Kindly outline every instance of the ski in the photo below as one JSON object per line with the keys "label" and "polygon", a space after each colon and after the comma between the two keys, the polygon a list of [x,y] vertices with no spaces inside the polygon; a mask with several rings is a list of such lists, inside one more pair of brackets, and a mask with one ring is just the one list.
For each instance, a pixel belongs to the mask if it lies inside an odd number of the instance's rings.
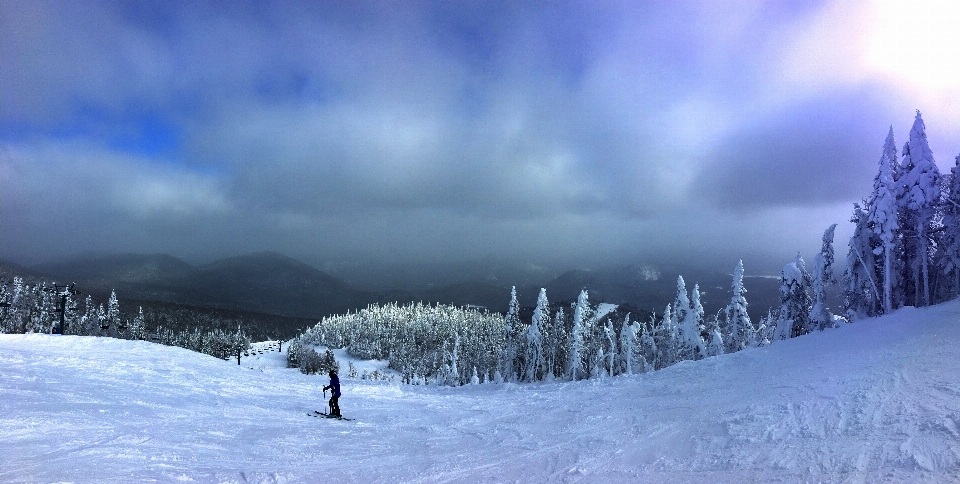
{"label": "ski", "polygon": [[329,414],[317,411],[312,412],[314,413],[307,413],[307,415],[317,418],[324,418],[335,419],[349,421],[355,420],[353,419],[347,418],[334,416]]}

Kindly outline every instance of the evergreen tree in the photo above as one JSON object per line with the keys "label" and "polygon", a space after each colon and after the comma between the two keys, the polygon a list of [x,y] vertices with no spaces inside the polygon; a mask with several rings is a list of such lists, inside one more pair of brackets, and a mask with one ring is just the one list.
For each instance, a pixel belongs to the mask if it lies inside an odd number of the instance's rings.
{"label": "evergreen tree", "polygon": [[617,373],[616,366],[617,357],[619,353],[617,346],[617,340],[615,332],[612,326],[612,323],[608,317],[603,329],[604,334],[603,343],[603,349],[601,353],[605,358],[607,375],[612,377]]}
{"label": "evergreen tree", "polygon": [[809,333],[813,329],[810,319],[810,314],[812,307],[812,300],[809,294],[809,289],[811,285],[811,277],[807,272],[803,260],[799,253],[794,261],[783,267],[780,283],[780,312],[775,339],[786,339]]}
{"label": "evergreen tree", "polygon": [[460,337],[456,335],[451,353],[450,354],[450,360],[449,371],[447,379],[447,384],[454,386],[459,386],[461,382],[458,365],[459,361]]}
{"label": "evergreen tree", "polygon": [[543,353],[543,333],[541,329],[547,327],[549,323],[549,317],[550,311],[545,289],[541,288],[530,326],[528,328],[526,334],[526,369],[525,373],[527,381],[536,381],[542,379]]}
{"label": "evergreen tree", "polygon": [[657,370],[670,366],[676,362],[676,327],[672,307],[669,303],[665,308],[661,319],[661,323],[655,328],[654,337],[655,346],[658,351],[658,363]]}
{"label": "evergreen tree", "polygon": [[673,309],[673,325],[676,329],[675,340],[675,361],[692,360],[701,359],[704,355],[704,346],[699,322],[702,317],[702,309],[699,315],[694,311],[687,294],[682,276],[678,276],[678,290]]}
{"label": "evergreen tree", "polygon": [[734,352],[739,351],[751,345],[755,340],[755,332],[747,311],[748,304],[744,295],[747,291],[743,284],[743,263],[741,259],[734,271],[732,286],[733,295],[730,302],[725,310],[726,330],[726,352]]}
{"label": "evergreen tree", "polygon": [[821,330],[833,326],[833,315],[826,306],[826,290],[829,285],[836,283],[832,269],[834,258],[833,241],[836,224],[832,224],[823,234],[821,251],[815,258],[812,285],[814,296],[814,301],[810,316],[812,327]]}
{"label": "evergreen tree", "polygon": [[105,335],[115,337],[119,335],[120,324],[121,318],[118,299],[115,292],[112,289],[111,295],[108,301],[107,312],[106,311],[107,330]]}
{"label": "evergreen tree", "polygon": [[630,323],[630,312],[625,317],[621,327],[619,338],[619,353],[618,358],[619,362],[618,367],[618,372],[624,373],[631,375],[637,372],[642,372],[642,367],[638,368],[635,363],[641,349],[639,345],[638,334],[639,326],[635,323]]}
{"label": "evergreen tree", "polygon": [[140,306],[138,315],[134,319],[130,327],[131,339],[137,340],[141,340],[145,339],[146,332],[144,315],[142,306]]}
{"label": "evergreen tree", "polygon": [[936,245],[931,243],[936,205],[940,198],[940,174],[927,141],[924,123],[918,110],[908,141],[903,150],[903,159],[900,166],[901,174],[897,181],[898,189],[897,195],[900,214],[899,221],[903,230],[910,230],[905,239],[904,255],[907,262],[905,266],[911,277],[909,279],[912,298],[914,306],[931,304],[930,291],[929,254]]}
{"label": "evergreen tree", "polygon": [[874,249],[880,245],[874,245],[874,234],[869,224],[869,216],[858,204],[854,204],[854,211],[851,220],[855,225],[854,233],[848,244],[849,249],[843,274],[841,280],[844,312],[849,320],[877,315],[881,299],[879,287],[876,282],[876,271],[875,260],[873,256]]}
{"label": "evergreen tree", "polygon": [[517,299],[515,285],[511,290],[511,298],[506,316],[505,315],[504,335],[505,348],[503,352],[502,363],[504,378],[508,381],[516,381],[520,374],[519,360],[520,340],[520,336],[522,333],[522,326],[519,315],[520,311],[520,307]]}
{"label": "evergreen tree", "polygon": [[[677,287],[677,293],[672,308],[672,325],[676,327],[684,323],[687,319],[688,314],[691,308],[689,297],[682,276],[678,276]],[[687,358],[681,358],[680,360],[685,359],[689,359]]]}
{"label": "evergreen tree", "polygon": [[567,349],[566,316],[562,307],[557,309],[551,325],[550,347],[548,348],[546,357],[549,370],[547,378],[552,379],[557,376],[562,376],[567,374],[567,364],[568,360]]}
{"label": "evergreen tree", "polygon": [[[109,322],[107,314],[102,304],[97,306],[96,312],[96,316],[97,332],[94,334],[97,336],[106,336],[109,328]],[[200,351],[196,345],[190,348],[194,351]]]}
{"label": "evergreen tree", "polygon": [[898,187],[895,178],[897,165],[892,128],[891,126],[879,164],[879,169],[874,183],[873,202],[869,209],[869,221],[880,242],[879,246],[874,249],[874,254],[881,256],[883,288],[882,301],[883,313],[889,313],[895,307],[900,305],[894,303],[894,288],[899,286],[899,278],[895,268],[898,264],[898,260],[901,228],[899,218],[897,195]]}
{"label": "evergreen tree", "polygon": [[584,336],[588,329],[587,326],[590,311],[588,299],[588,294],[586,290],[582,290],[579,296],[574,310],[573,319],[573,325],[569,341],[569,362],[567,366],[569,376],[571,380],[578,380],[586,375],[584,360]]}
{"label": "evergreen tree", "polygon": [[641,329],[642,333],[640,338],[641,352],[641,357],[645,363],[643,371],[650,371],[662,368],[660,357],[660,350],[658,349],[654,334],[656,322],[656,315],[652,311],[649,323],[643,325]]}
{"label": "evergreen tree", "polygon": [[472,385],[476,385],[480,384],[480,380],[478,374],[476,366],[474,366],[472,376],[470,380],[470,384]]}
{"label": "evergreen tree", "polygon": [[[240,325],[238,325],[237,330],[233,335],[231,342],[230,355],[235,355],[248,350],[250,347],[250,339],[241,329]],[[142,307],[141,310],[141,314],[138,318],[142,318]]]}
{"label": "evergreen tree", "polygon": [[607,373],[604,366],[605,360],[605,356],[603,340],[600,334],[602,328],[594,326],[593,336],[591,340],[593,344],[590,345],[590,349],[588,353],[588,360],[590,365],[588,373],[594,378],[603,378]]}
{"label": "evergreen tree", "polygon": [[8,311],[8,315],[7,332],[17,334],[26,333],[31,311],[33,304],[31,291],[29,286],[24,284],[22,278],[18,277],[14,277],[13,288],[11,298],[11,305]]}
{"label": "evergreen tree", "polygon": [[0,334],[9,332],[7,327],[10,302],[12,297],[5,281],[0,281]]}
{"label": "evergreen tree", "polygon": [[57,320],[57,311],[56,294],[54,288],[50,287],[44,283],[35,285],[33,301],[34,305],[30,315],[30,323],[27,331],[37,333],[51,333],[54,325]]}
{"label": "evergreen tree", "polygon": [[712,335],[708,334],[704,319],[705,312],[701,303],[701,295],[699,289],[699,285],[695,284],[694,288],[691,292],[691,311],[689,315],[693,320],[691,325],[697,336],[694,342],[697,346],[697,351],[699,355],[697,359],[703,358],[706,354],[706,343]]}
{"label": "evergreen tree", "polygon": [[878,286],[882,281],[883,289],[881,302],[883,312],[887,313],[900,304],[895,304],[894,299],[897,295],[901,295],[900,279],[897,268],[900,264],[899,257],[901,250],[900,228],[897,194],[898,190],[897,181],[899,166],[892,125],[887,136],[879,163],[879,169],[874,181],[874,188],[867,206],[868,213],[868,223],[877,239],[873,253],[882,272],[878,270]]}
{"label": "evergreen tree", "polygon": [[705,320],[705,327],[707,336],[705,354],[707,356],[718,356],[723,354],[725,346],[721,329],[719,324],[719,320],[717,316],[711,316]]}
{"label": "evergreen tree", "polygon": [[769,308],[766,316],[762,316],[757,326],[757,335],[756,346],[768,346],[774,341],[776,336],[778,319],[774,314],[772,308]]}

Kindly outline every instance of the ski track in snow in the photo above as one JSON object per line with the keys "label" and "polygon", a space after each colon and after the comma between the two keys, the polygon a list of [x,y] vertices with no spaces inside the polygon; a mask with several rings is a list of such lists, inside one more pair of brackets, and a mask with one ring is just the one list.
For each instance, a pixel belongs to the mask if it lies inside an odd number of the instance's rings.
{"label": "ski track in snow", "polygon": [[178,348],[106,338],[0,334],[0,482],[216,482],[231,483],[366,482],[655,482],[660,483],[723,482],[831,483],[960,482],[960,324],[960,301],[922,309],[905,308],[890,316],[698,362],[684,362],[656,373],[572,382],[439,387],[344,379],[341,406],[352,422],[309,418],[304,412],[326,409],[321,389],[327,379],[281,368],[282,354],[251,356],[241,366]]}

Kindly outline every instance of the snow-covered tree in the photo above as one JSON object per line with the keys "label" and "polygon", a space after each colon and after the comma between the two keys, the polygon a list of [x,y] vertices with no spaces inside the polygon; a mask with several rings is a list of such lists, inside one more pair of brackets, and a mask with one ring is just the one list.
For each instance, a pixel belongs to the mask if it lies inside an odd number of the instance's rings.
{"label": "snow-covered tree", "polygon": [[602,349],[601,353],[605,356],[607,373],[610,376],[614,376],[617,372],[616,367],[616,363],[619,352],[617,346],[617,340],[616,335],[609,317],[603,327],[604,336]]}
{"label": "snow-covered tree", "polygon": [[55,304],[52,299],[51,294],[51,289],[44,284],[39,284],[35,286],[33,298],[33,308],[30,315],[29,321],[28,332],[39,333],[50,333],[55,313]]}
{"label": "snow-covered tree", "polygon": [[640,348],[641,357],[645,363],[645,367],[644,371],[650,371],[662,368],[660,360],[660,353],[654,335],[656,324],[656,317],[655,313],[651,313],[650,321],[646,324],[642,325],[640,340]]}
{"label": "snow-covered tree", "polygon": [[655,347],[658,349],[658,370],[672,365],[677,361],[676,356],[677,352],[676,348],[677,338],[675,319],[672,307],[669,303],[664,309],[660,324],[655,327],[654,336]]}
{"label": "snow-covered tree", "polygon": [[550,320],[550,310],[545,288],[541,288],[530,326],[527,329],[526,334],[525,379],[528,381],[536,381],[543,378],[543,333],[542,328],[548,328]]}
{"label": "snow-covered tree", "polygon": [[850,320],[877,315],[881,299],[880,290],[876,280],[876,269],[874,251],[878,245],[874,245],[875,235],[870,227],[868,213],[863,210],[859,204],[854,204],[854,210],[851,220],[855,225],[854,233],[848,244],[849,248],[844,271],[841,280],[841,290],[843,297],[844,314]]}
{"label": "snow-covered tree", "polygon": [[586,375],[584,358],[585,356],[584,351],[585,335],[588,330],[588,324],[590,316],[590,310],[587,290],[582,290],[579,296],[574,310],[573,319],[573,325],[569,340],[569,362],[567,366],[568,374],[571,380],[579,380]]}
{"label": "snow-covered tree", "polygon": [[885,141],[881,157],[878,164],[879,168],[874,181],[874,188],[867,206],[868,214],[868,223],[877,240],[877,245],[873,250],[873,254],[882,270],[879,275],[883,285],[882,302],[883,312],[888,313],[896,306],[894,302],[894,288],[900,288],[900,277],[895,269],[899,263],[900,227],[897,197],[898,187],[896,180],[899,165],[892,125]]}
{"label": "snow-covered tree", "polygon": [[705,319],[705,334],[707,335],[705,351],[705,355],[706,357],[723,355],[725,349],[725,345],[719,321],[718,315],[714,315]]}
{"label": "snow-covered tree", "polygon": [[[678,276],[676,297],[672,306],[672,322],[675,327],[682,324],[687,320],[687,316],[691,308],[689,296],[682,276]],[[681,358],[685,360],[690,358]]]}
{"label": "snow-covered tree", "polygon": [[598,327],[594,327],[593,344],[591,349],[587,352],[589,364],[588,372],[592,378],[604,378],[607,374],[605,367],[605,355],[603,337],[598,333],[602,333],[602,328]]}
{"label": "snow-covered tree", "polygon": [[747,291],[743,284],[743,263],[741,259],[735,268],[733,277],[732,288],[733,295],[725,310],[726,352],[734,352],[739,351],[751,345],[756,340],[755,331],[747,311],[748,304],[744,295]]}
{"label": "snow-covered tree", "polygon": [[473,372],[470,380],[470,384],[472,385],[476,385],[480,384],[480,380],[478,374],[476,366],[473,367]]}
{"label": "snow-covered tree", "polygon": [[776,338],[776,334],[778,327],[778,318],[774,315],[773,308],[770,308],[765,316],[761,317],[757,325],[757,335],[756,346],[769,346]]}
{"label": "snow-covered tree", "polygon": [[833,326],[833,315],[826,306],[826,290],[829,285],[836,283],[832,268],[834,261],[833,241],[836,224],[832,224],[823,234],[821,252],[815,256],[814,265],[814,272],[812,280],[812,286],[814,294],[814,301],[810,316],[812,327],[821,330]]}
{"label": "snow-covered tree", "polygon": [[6,331],[9,333],[25,333],[29,319],[30,309],[33,305],[29,286],[25,285],[21,277],[14,277],[13,283],[13,287],[10,298],[11,304],[8,311],[8,321]]}
{"label": "snow-covered tree", "polygon": [[146,328],[145,320],[142,306],[139,308],[139,312],[132,322],[130,328],[130,335],[131,339],[137,340],[141,340],[145,338]]}
{"label": "snow-covered tree", "polygon": [[118,298],[117,297],[115,291],[111,291],[111,295],[108,301],[106,316],[106,324],[107,326],[105,334],[111,336],[118,336],[119,327],[121,322],[121,317]]}
{"label": "snow-covered tree", "polygon": [[[237,331],[233,335],[231,339],[231,345],[230,354],[235,355],[248,350],[250,347],[250,339],[243,331],[238,324]],[[142,307],[141,309],[141,317],[142,315]]]}
{"label": "snow-covered tree", "polygon": [[[701,334],[700,321],[702,321],[702,307],[699,314],[694,311],[686,290],[682,276],[678,276],[678,290],[673,309],[673,322],[676,329],[675,349],[676,361],[701,359],[704,355],[704,344]],[[696,297],[699,299],[699,292]]]}
{"label": "snow-covered tree", "polygon": [[918,306],[931,304],[929,260],[932,247],[931,238],[936,206],[940,198],[940,174],[927,141],[924,123],[918,110],[907,142],[903,149],[903,157],[900,167],[901,173],[897,180],[898,191],[897,196],[900,213],[899,222],[902,230],[910,231],[904,239],[904,255],[907,262],[905,266],[911,277],[907,280],[912,283],[909,287],[913,305]]}
{"label": "snow-covered tree", "polygon": [[455,335],[455,337],[452,350],[449,357],[450,362],[449,367],[449,372],[447,378],[447,384],[454,386],[458,386],[461,384],[461,380],[459,372],[459,361],[460,339],[459,335]]}
{"label": "snow-covered tree", "polygon": [[618,347],[619,347],[618,364],[619,372],[629,374],[633,374],[633,365],[634,355],[638,350],[638,335],[637,333],[638,327],[630,322],[630,312],[625,317],[620,329]]}
{"label": "snow-covered tree", "polygon": [[705,312],[701,302],[701,294],[699,288],[699,284],[695,282],[695,286],[691,292],[691,311],[688,316],[693,318],[692,326],[696,328],[699,338],[694,342],[699,345],[698,350],[699,355],[698,359],[706,356],[706,343],[712,335],[708,336],[708,332],[706,328]]}
{"label": "snow-covered tree", "polygon": [[562,376],[566,374],[567,363],[568,359],[567,348],[566,316],[562,307],[557,309],[550,327],[550,336],[548,339],[548,344],[545,348],[545,354],[544,359],[548,369],[548,374],[544,377],[551,380],[558,376]]}
{"label": "snow-covered tree", "polygon": [[[108,316],[102,304],[98,304],[96,311],[96,320],[99,328],[98,329],[96,335],[100,336],[104,336],[108,335],[108,331],[110,326]],[[194,351],[200,351],[199,345],[192,345],[191,349]]]}
{"label": "snow-covered tree", "polygon": [[522,326],[520,320],[520,307],[517,298],[515,285],[511,290],[511,298],[505,318],[504,329],[504,349],[501,360],[501,366],[505,380],[510,381],[514,381],[518,379],[520,375],[519,361],[520,339],[522,332]]}
{"label": "snow-covered tree", "polygon": [[10,303],[12,296],[5,281],[0,281],[0,334],[7,333],[8,316]]}
{"label": "snow-covered tree", "polygon": [[813,329],[810,319],[810,314],[812,307],[812,301],[808,291],[811,285],[811,278],[806,269],[802,258],[799,253],[794,261],[785,265],[782,271],[780,282],[780,308],[775,339],[785,339],[809,333]]}

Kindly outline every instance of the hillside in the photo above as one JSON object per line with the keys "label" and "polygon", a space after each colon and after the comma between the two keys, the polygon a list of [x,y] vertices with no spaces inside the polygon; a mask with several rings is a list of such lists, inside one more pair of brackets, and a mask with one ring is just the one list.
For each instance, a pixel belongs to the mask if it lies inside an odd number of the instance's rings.
{"label": "hillside", "polygon": [[439,387],[344,379],[343,411],[353,422],[317,420],[303,414],[323,406],[322,379],[282,368],[240,366],[177,348],[103,338],[36,335],[0,335],[0,420],[5,431],[0,434],[0,481],[163,482],[321,482],[336,474],[338,482],[722,482],[957,482],[960,478],[960,375],[960,300],[924,309],[905,308],[893,314],[759,348],[697,362],[685,362],[656,373],[576,382]]}
{"label": "hillside", "polygon": [[[273,252],[262,252],[218,260],[206,265],[192,266],[172,256],[163,254],[127,254],[69,259],[25,268],[8,263],[0,263],[0,269],[9,274],[35,274],[61,283],[76,282],[77,288],[105,301],[112,290],[116,290],[121,301],[132,301],[149,306],[177,305],[257,313],[317,320],[327,315],[347,312],[375,303],[418,301],[459,305],[478,305],[497,312],[506,312],[511,286],[517,286],[519,302],[533,308],[540,288],[545,287],[553,304],[574,302],[581,290],[588,288],[592,302],[624,303],[646,311],[660,311],[676,297],[676,276],[683,274],[689,289],[699,282],[704,307],[712,314],[729,303],[732,275],[672,266],[658,268],[655,277],[650,277],[650,265],[622,266],[592,270],[571,270],[549,277],[541,267],[520,263],[513,268],[503,261],[492,261],[484,273],[480,263],[426,266],[422,275],[410,276],[413,268],[399,265],[385,266],[378,273],[367,267],[356,268],[366,285],[359,287],[295,259]],[[757,320],[770,307],[778,305],[778,279],[747,276],[746,283],[751,313]],[[467,265],[471,268],[457,277],[451,275]],[[429,279],[438,284],[426,284]]]}
{"label": "hillside", "polygon": [[220,260],[196,268],[177,258],[163,254],[144,255],[129,254],[73,259],[34,266],[29,270],[61,282],[75,282],[78,289],[105,300],[114,288],[121,300],[154,301],[162,303],[243,311],[317,320],[326,315],[362,307],[376,299],[373,295],[353,288],[340,280],[294,259],[273,252],[262,252]]}

